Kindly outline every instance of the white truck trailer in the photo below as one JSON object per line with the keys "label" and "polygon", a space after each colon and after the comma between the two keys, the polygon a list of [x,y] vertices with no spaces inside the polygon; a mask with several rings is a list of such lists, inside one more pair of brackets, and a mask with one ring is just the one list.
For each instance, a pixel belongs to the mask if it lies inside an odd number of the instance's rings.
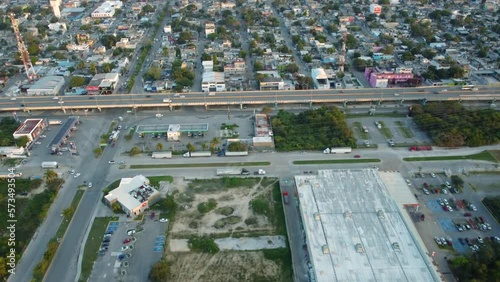
{"label": "white truck trailer", "polygon": [[227,168],[223,169],[217,169],[217,176],[236,175],[249,175],[250,173],[251,172],[246,169],[242,168]]}
{"label": "white truck trailer", "polygon": [[172,158],[172,152],[168,151],[166,152],[153,152],[152,154],[152,158],[155,159],[168,159]]}
{"label": "white truck trailer", "polygon": [[352,152],[352,148],[348,147],[339,147],[337,148],[327,148],[322,152],[325,154],[343,154],[350,153]]}
{"label": "white truck trailer", "polygon": [[225,151],[225,156],[246,156],[248,155],[248,151]]}
{"label": "white truck trailer", "polygon": [[51,119],[52,120],[48,120],[48,124],[51,125],[61,125],[62,123],[62,121],[61,120]]}
{"label": "white truck trailer", "polygon": [[209,151],[202,151],[198,152],[187,152],[183,154],[183,157],[187,158],[192,157],[209,157],[211,156],[211,152]]}
{"label": "white truck trailer", "polygon": [[57,168],[59,167],[58,163],[54,161],[49,161],[51,162],[43,162],[41,163],[41,167],[47,169],[53,168]]}

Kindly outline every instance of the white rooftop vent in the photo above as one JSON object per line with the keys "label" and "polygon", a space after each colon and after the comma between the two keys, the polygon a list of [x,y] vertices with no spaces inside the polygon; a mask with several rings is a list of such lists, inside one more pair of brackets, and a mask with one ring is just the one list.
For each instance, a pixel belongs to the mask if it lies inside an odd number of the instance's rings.
{"label": "white rooftop vent", "polygon": [[379,210],[377,213],[377,214],[380,219],[384,219],[385,217],[383,210]]}
{"label": "white rooftop vent", "polygon": [[324,245],[323,244],[322,249],[323,254],[328,254],[330,253],[328,245]]}
{"label": "white rooftop vent", "polygon": [[392,246],[394,251],[399,252],[401,251],[399,243],[395,242],[392,244]]}
{"label": "white rooftop vent", "polygon": [[365,251],[363,245],[360,243],[359,243],[355,245],[356,252],[360,253],[364,253]]}
{"label": "white rooftop vent", "polygon": [[344,211],[344,218],[352,218],[352,213],[350,211],[346,211],[345,213]]}
{"label": "white rooftop vent", "polygon": [[314,218],[317,222],[318,221],[321,219],[320,213],[314,213]]}

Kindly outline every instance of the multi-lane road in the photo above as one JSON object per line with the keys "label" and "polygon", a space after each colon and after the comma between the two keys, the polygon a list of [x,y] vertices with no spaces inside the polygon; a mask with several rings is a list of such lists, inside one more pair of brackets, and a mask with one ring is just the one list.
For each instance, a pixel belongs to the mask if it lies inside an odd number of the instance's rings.
{"label": "multi-lane road", "polygon": [[[194,106],[248,105],[285,104],[324,103],[345,103],[412,102],[425,100],[430,101],[445,101],[449,100],[460,101],[484,101],[493,103],[500,98],[500,87],[482,87],[477,91],[463,90],[457,87],[453,88],[435,87],[422,87],[418,88],[358,89],[329,90],[265,91],[221,92],[208,93],[204,92],[173,94],[157,94],[153,93],[141,94],[121,94],[98,96],[65,96],[55,97],[47,96],[4,98],[0,98],[0,111],[56,110],[122,108],[140,108],[163,107]],[[448,91],[440,91],[444,89]]]}

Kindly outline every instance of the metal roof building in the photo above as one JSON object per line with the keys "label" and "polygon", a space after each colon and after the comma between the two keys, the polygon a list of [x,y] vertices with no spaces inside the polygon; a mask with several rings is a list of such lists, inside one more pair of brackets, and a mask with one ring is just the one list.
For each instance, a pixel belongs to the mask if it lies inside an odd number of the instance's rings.
{"label": "metal roof building", "polygon": [[295,177],[301,215],[308,248],[309,257],[312,267],[310,271],[313,281],[412,281],[416,282],[433,281],[441,281],[418,238],[419,234],[414,234],[408,226],[411,222],[405,221],[398,206],[390,194],[378,171],[374,169],[354,169],[352,170],[320,170],[317,175],[299,176]]}
{"label": "metal roof building", "polygon": [[46,76],[41,78],[27,90],[27,94],[30,95],[58,95],[65,83],[65,81],[64,77],[60,76]]}
{"label": "metal roof building", "polygon": [[26,119],[18,128],[13,134],[13,137],[16,139],[25,136],[27,137],[29,141],[32,141],[38,137],[47,125],[44,119]]}
{"label": "metal roof building", "polygon": [[60,145],[65,143],[72,129],[79,121],[79,117],[77,116],[70,116],[62,126],[57,134],[54,138],[49,145],[51,149],[51,153],[57,153],[59,150]]}

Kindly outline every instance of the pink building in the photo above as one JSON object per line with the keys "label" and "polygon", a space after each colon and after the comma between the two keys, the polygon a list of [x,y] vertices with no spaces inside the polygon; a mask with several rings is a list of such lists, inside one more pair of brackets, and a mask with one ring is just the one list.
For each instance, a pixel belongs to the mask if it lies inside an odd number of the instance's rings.
{"label": "pink building", "polygon": [[406,69],[397,69],[393,72],[379,70],[378,68],[365,68],[364,76],[369,82],[371,87],[376,88],[386,88],[390,85],[393,85],[397,83],[406,82],[414,78],[414,74]]}

